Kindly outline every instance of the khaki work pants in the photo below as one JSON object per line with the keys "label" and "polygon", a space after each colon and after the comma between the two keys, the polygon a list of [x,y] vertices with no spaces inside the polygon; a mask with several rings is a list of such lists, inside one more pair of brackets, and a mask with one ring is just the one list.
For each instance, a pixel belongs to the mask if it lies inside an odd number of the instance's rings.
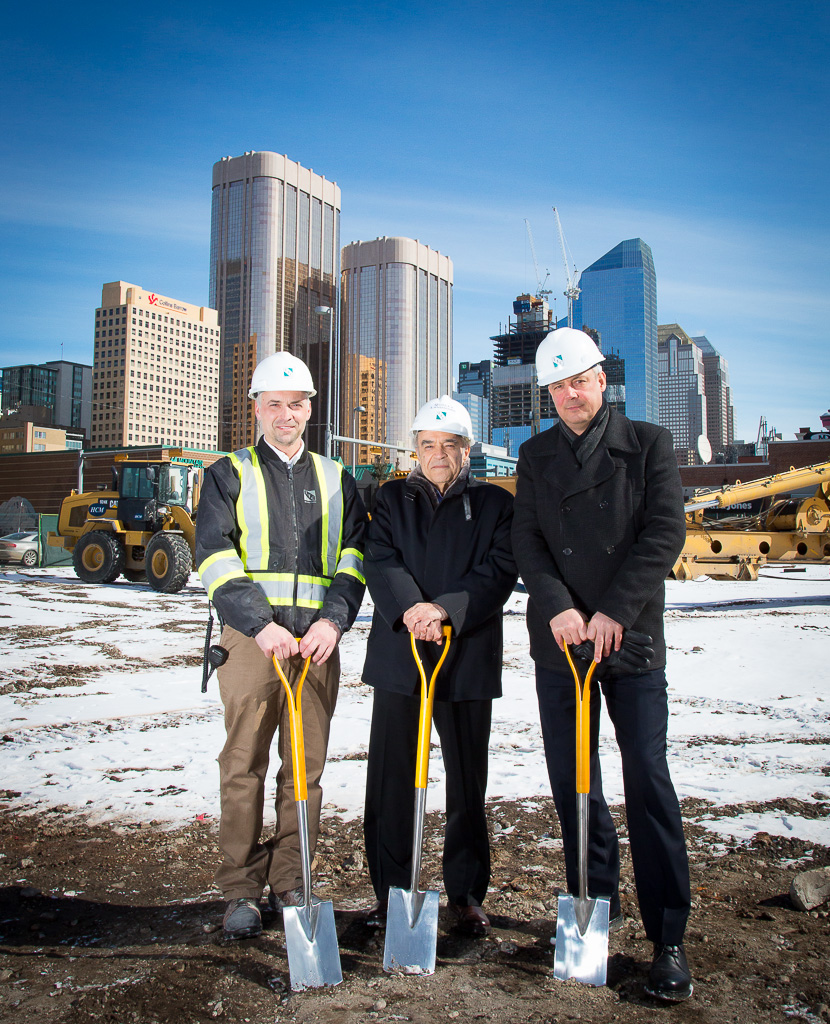
{"label": "khaki work pants", "polygon": [[[225,665],[218,670],[220,695],[225,709],[226,744],[219,756],[221,811],[219,843],[223,858],[214,878],[226,899],[260,898],[266,882],[274,893],[302,886],[301,858],[292,770],[288,702],[271,660],[265,657],[254,640],[226,625],[220,641],[230,654]],[[311,664],[303,687],[301,703],[304,733],[308,794],[308,819],[312,860],[318,838],[322,796],[320,781],[325,764],[331,718],[334,712],[339,684],[339,651],[337,647],[324,665]],[[277,775],[275,835],[262,843],[264,792],[272,741],[277,729],[280,766]],[[305,661],[299,655],[280,663],[294,691]]]}

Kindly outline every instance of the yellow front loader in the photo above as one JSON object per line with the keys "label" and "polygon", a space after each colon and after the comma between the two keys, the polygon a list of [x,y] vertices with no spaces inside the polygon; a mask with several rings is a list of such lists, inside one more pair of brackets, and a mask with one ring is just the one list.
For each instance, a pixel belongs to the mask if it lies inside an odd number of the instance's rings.
{"label": "yellow front loader", "polygon": [[110,583],[123,574],[130,581],[146,581],[157,591],[174,594],[183,588],[193,567],[195,532],[194,520],[201,476],[201,464],[172,453],[159,459],[151,460],[121,455],[114,457],[112,489],[87,492],[74,491],[62,501],[57,533],[48,534],[48,544],[71,550],[76,574],[86,583]]}

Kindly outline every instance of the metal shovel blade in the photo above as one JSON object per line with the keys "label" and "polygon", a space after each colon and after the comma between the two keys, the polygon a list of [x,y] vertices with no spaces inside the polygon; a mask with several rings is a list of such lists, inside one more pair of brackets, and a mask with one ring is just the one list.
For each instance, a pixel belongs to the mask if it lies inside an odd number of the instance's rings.
{"label": "metal shovel blade", "polygon": [[386,972],[413,975],[429,975],[435,973],[439,904],[439,892],[434,890],[413,891],[390,887],[389,894],[383,968]]}
{"label": "metal shovel blade", "polygon": [[293,991],[338,985],[342,980],[342,976],[333,906],[330,900],[322,901],[312,896],[311,906],[285,907],[282,912],[289,966],[291,987]]}
{"label": "metal shovel blade", "polygon": [[606,985],[609,936],[609,915],[610,901],[606,899],[582,899],[569,895],[559,895],[558,900],[557,926],[555,944],[554,976],[562,981],[572,978],[580,982],[600,987]]}

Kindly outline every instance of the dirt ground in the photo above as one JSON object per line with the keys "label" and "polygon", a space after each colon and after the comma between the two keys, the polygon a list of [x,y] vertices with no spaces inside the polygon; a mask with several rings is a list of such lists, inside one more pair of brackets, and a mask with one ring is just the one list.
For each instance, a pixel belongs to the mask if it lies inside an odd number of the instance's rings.
{"label": "dirt ground", "polygon": [[[490,937],[474,941],[453,931],[442,908],[436,973],[429,977],[394,977],[382,973],[383,931],[367,925],[361,912],[372,903],[358,822],[325,820],[316,862],[316,893],[334,900],[344,979],[338,988],[291,994],[281,920],[266,911],[262,937],[228,944],[221,937],[222,904],[211,882],[216,858],[216,823],[203,820],[173,831],[158,824],[93,826],[59,808],[37,817],[16,816],[1,800],[15,795],[0,790],[0,1021],[27,1024],[243,1022],[247,1024],[411,1021],[435,1024],[452,1021],[547,1022],[582,1021],[777,1022],[785,1020],[830,1021],[830,907],[798,913],[786,895],[794,872],[830,863],[830,849],[759,833],[752,844],[730,847],[697,825],[688,829],[695,906],[687,935],[687,951],[696,981],[693,998],[671,1007],[647,998],[642,987],[652,952],[639,923],[629,863],[625,862],[622,894],[625,925],[611,936],[607,987],[598,990],[552,976],[556,897],[564,876],[553,804],[491,803],[493,878],[487,905],[494,926]],[[441,820],[431,816],[427,824],[425,871],[433,888],[440,888]],[[783,801],[775,810],[824,818],[830,805]],[[761,807],[718,808],[718,814],[735,814]],[[622,836],[625,832],[624,809],[614,808]]]}

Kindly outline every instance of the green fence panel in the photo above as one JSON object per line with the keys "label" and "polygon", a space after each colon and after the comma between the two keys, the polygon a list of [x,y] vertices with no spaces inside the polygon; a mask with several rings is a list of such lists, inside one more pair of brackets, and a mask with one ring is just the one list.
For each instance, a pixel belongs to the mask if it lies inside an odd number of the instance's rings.
{"label": "green fence panel", "polygon": [[63,548],[55,547],[48,545],[47,535],[49,532],[58,533],[58,514],[40,514],[39,518],[40,566],[63,565],[72,565],[72,553]]}

